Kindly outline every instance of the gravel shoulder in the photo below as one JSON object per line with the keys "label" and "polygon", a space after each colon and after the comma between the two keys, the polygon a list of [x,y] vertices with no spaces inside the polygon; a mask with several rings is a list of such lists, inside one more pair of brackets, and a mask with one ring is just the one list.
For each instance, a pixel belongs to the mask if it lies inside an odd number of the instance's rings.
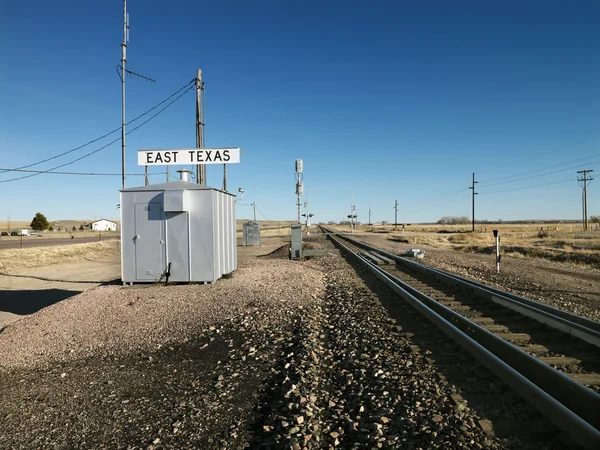
{"label": "gravel shoulder", "polygon": [[91,259],[80,258],[76,260],[48,266],[33,268],[19,268],[0,272],[0,289],[2,293],[0,299],[0,330],[9,324],[45,307],[106,283],[110,283],[120,278],[120,254],[113,254]]}

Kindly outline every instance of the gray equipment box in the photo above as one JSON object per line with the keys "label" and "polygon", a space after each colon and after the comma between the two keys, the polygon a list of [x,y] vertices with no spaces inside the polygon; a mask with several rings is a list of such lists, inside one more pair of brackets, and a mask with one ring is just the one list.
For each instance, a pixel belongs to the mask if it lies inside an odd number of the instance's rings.
{"label": "gray equipment box", "polygon": [[236,196],[215,188],[181,180],[173,182],[124,189],[120,191],[121,233],[121,259],[123,283],[168,281],[177,282],[213,282],[237,269],[236,216]]}
{"label": "gray equipment box", "polygon": [[260,224],[254,221],[250,221],[243,224],[242,229],[243,227],[243,246],[260,246]]}
{"label": "gray equipment box", "polygon": [[291,250],[290,259],[302,259],[302,224],[292,224],[291,227]]}

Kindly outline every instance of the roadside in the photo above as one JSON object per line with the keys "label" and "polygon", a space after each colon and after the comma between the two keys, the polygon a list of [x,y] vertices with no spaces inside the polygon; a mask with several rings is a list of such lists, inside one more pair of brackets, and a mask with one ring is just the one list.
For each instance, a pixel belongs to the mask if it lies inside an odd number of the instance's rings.
{"label": "roadside", "polygon": [[98,259],[83,257],[77,259],[48,266],[31,268],[17,268],[0,274],[0,291],[2,295],[0,299],[0,330],[10,323],[45,307],[106,283],[111,282],[120,278],[120,256],[118,252],[111,255],[93,255]]}

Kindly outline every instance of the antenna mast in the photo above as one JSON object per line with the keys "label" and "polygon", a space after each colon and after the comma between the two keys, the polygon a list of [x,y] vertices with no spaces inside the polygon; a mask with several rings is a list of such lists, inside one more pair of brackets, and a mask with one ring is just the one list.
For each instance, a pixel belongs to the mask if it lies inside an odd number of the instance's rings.
{"label": "antenna mast", "polygon": [[[121,136],[122,158],[122,188],[126,189],[126,111],[125,78],[126,73],[130,74],[154,83],[155,80],[146,76],[134,72],[126,69],[127,56],[126,58],[127,43],[129,42],[129,15],[127,11],[127,0],[124,0],[124,4],[123,41],[121,45],[122,50],[121,63],[117,68],[117,72],[121,78],[122,96],[122,117]],[[145,184],[148,185],[148,166],[145,166]]]}
{"label": "antenna mast", "polygon": [[124,32],[123,41],[121,45],[122,50],[121,65],[121,74],[122,100],[122,125],[121,129],[122,163],[122,189],[126,188],[126,119],[125,98],[125,87],[126,55],[126,51],[129,34],[129,28],[127,8],[126,6],[127,0],[124,0]]}
{"label": "antenna mast", "polygon": [[297,182],[296,184],[297,204],[297,222],[301,225],[301,197],[303,193],[304,188],[303,183],[303,163],[302,159],[297,159],[295,163],[295,174]]}

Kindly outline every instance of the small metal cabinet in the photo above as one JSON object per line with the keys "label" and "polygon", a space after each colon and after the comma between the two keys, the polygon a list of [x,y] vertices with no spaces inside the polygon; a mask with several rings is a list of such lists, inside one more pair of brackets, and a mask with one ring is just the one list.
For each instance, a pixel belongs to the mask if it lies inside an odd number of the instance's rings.
{"label": "small metal cabinet", "polygon": [[254,221],[250,221],[243,224],[242,229],[243,227],[243,246],[260,246],[260,224]]}
{"label": "small metal cabinet", "polygon": [[292,224],[291,227],[291,252],[290,259],[302,259],[302,224]]}

